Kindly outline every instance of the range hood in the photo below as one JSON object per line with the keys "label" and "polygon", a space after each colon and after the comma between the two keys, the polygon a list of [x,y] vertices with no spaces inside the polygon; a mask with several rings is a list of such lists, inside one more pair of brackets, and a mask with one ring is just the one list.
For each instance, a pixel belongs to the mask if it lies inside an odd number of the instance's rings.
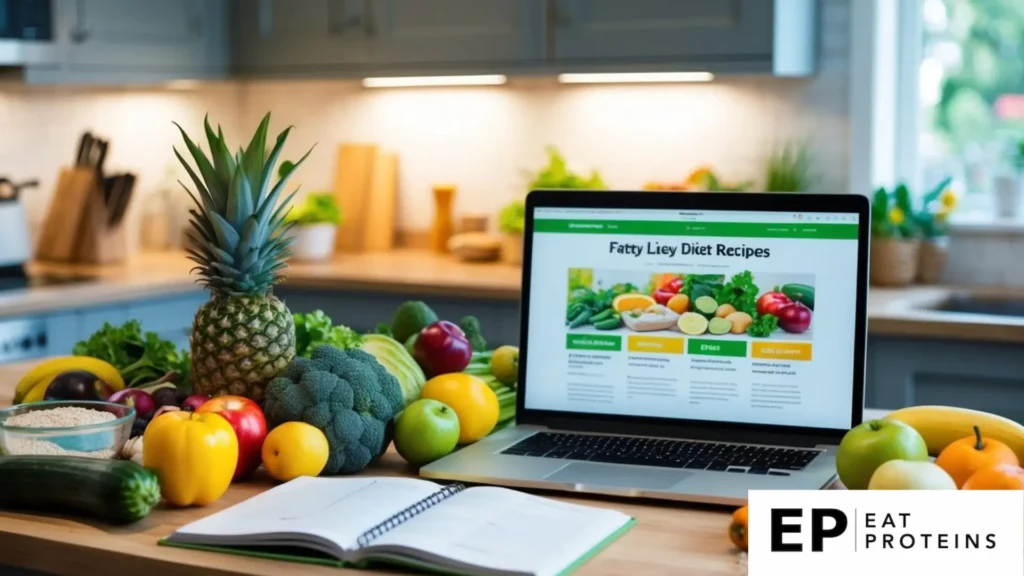
{"label": "range hood", "polygon": [[58,50],[55,42],[42,40],[25,40],[6,38],[0,38],[0,66],[7,67],[19,67],[52,64],[58,62]]}

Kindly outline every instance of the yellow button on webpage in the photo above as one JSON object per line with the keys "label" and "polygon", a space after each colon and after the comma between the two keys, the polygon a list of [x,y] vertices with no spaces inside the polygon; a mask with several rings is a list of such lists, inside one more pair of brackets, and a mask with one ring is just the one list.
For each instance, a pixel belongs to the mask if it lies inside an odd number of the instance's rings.
{"label": "yellow button on webpage", "polygon": [[811,343],[769,342],[754,342],[752,346],[752,354],[753,358],[782,360],[805,361],[810,361],[812,358],[812,348]]}
{"label": "yellow button on webpage", "polygon": [[657,353],[672,354],[683,354],[684,350],[684,339],[672,337],[640,336],[628,336],[628,351],[633,352]]}

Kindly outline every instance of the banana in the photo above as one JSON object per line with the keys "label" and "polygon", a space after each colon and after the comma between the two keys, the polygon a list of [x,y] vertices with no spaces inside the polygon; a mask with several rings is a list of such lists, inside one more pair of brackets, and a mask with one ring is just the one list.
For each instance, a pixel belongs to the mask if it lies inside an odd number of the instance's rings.
{"label": "banana", "polygon": [[45,395],[50,383],[50,380],[41,380],[29,391],[21,401],[24,404],[41,401],[45,399]]}
{"label": "banana", "polygon": [[124,388],[125,384],[123,379],[118,370],[109,363],[99,359],[86,356],[63,356],[47,360],[37,365],[24,375],[17,384],[14,399],[15,404],[23,403],[28,394],[42,382],[48,383],[55,375],[72,370],[81,370],[89,372],[107,383],[116,391]]}
{"label": "banana", "polygon": [[973,435],[973,427],[978,426],[983,437],[1004,442],[1024,463],[1024,426],[1016,422],[1000,416],[980,411],[963,408],[942,406],[916,406],[897,410],[886,415],[885,419],[901,421],[915,429],[925,439],[930,455],[938,455],[942,450],[953,442]]}

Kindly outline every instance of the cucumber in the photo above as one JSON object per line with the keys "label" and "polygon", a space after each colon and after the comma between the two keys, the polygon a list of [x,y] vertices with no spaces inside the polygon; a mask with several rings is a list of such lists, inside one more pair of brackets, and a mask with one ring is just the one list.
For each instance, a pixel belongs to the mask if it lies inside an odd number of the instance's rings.
{"label": "cucumber", "polygon": [[814,309],[815,291],[814,287],[805,284],[795,283],[790,283],[781,287],[780,291],[789,298],[794,301],[800,302],[812,310]]}
{"label": "cucumber", "polygon": [[718,308],[718,303],[712,296],[701,296],[694,301],[694,310],[709,319],[714,318]]}
{"label": "cucumber", "polygon": [[595,324],[604,320],[612,318],[615,314],[614,309],[610,308],[606,308],[606,309],[591,317],[590,321]]}
{"label": "cucumber", "polygon": [[612,316],[594,322],[594,328],[600,330],[609,330],[618,328],[621,323],[620,315],[614,314]]}
{"label": "cucumber", "polygon": [[155,473],[131,461],[61,456],[0,456],[0,509],[17,509],[31,511],[84,514],[115,524],[128,524],[145,518],[160,501],[160,486]]}

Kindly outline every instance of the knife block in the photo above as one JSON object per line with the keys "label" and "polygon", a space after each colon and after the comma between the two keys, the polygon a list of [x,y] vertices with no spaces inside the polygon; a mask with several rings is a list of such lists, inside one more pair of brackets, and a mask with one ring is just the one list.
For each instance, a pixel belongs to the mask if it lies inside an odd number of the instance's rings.
{"label": "knife block", "polygon": [[114,227],[109,226],[110,210],[106,204],[99,175],[89,168],[73,167],[61,170],[37,247],[36,258],[40,260],[68,263],[97,264],[112,264],[124,261],[127,249],[124,221]]}

